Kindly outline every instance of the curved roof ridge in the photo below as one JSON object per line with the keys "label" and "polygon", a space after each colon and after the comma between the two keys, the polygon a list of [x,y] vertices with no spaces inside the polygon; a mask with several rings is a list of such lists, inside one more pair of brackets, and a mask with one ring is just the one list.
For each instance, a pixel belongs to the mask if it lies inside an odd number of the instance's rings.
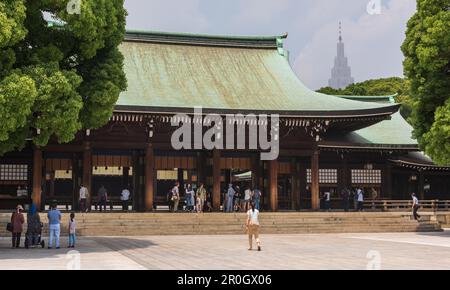
{"label": "curved roof ridge", "polygon": [[228,46],[264,48],[275,48],[282,47],[282,40],[287,38],[287,33],[276,36],[272,36],[228,35],[195,34],[193,33],[167,32],[138,30],[127,30],[125,36],[125,41],[135,41],[159,43],[186,44],[195,45]]}

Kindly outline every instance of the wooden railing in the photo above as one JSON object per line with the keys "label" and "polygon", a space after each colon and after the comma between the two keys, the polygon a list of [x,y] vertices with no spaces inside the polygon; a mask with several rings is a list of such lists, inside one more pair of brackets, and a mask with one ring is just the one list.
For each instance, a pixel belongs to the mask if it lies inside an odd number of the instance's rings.
{"label": "wooden railing", "polygon": [[[411,210],[412,206],[412,201],[404,200],[365,200],[364,203],[364,209],[380,210],[385,211],[396,211]],[[419,205],[421,210],[440,211],[438,210],[447,211],[450,209],[450,200],[422,200]]]}

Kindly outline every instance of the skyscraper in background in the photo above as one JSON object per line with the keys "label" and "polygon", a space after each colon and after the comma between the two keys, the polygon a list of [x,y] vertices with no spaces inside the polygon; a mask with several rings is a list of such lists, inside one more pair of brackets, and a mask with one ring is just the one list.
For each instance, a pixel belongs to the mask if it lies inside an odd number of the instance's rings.
{"label": "skyscraper in background", "polygon": [[341,21],[339,24],[339,41],[337,45],[337,55],[335,59],[334,66],[331,72],[331,79],[329,79],[329,86],[335,89],[342,89],[355,82],[351,75],[351,69],[348,64],[348,60],[346,56],[345,57],[344,45],[342,37],[342,32]]}

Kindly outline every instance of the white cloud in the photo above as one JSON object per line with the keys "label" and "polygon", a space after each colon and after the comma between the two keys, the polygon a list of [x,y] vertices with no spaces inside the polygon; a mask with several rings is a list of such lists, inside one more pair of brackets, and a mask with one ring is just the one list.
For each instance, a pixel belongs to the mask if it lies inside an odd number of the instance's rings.
{"label": "white cloud", "polygon": [[[415,0],[391,0],[383,7],[381,15],[371,15],[365,13],[355,20],[347,18],[342,20],[344,29],[344,39],[346,46],[346,51],[355,81],[362,81],[368,79],[390,76],[403,76],[402,65],[403,56],[400,47],[403,41],[407,22],[415,10]],[[301,51],[294,62],[294,68],[300,78],[310,87],[315,89],[327,85],[327,81],[330,76],[334,58],[336,54],[337,30],[337,25],[336,21],[325,23],[314,34],[311,40]]]}
{"label": "white cloud", "polygon": [[127,24],[128,29],[154,30],[157,31],[174,31],[193,32],[205,30],[208,25],[208,21],[205,16],[201,13],[199,8],[200,0],[185,0],[181,1],[175,0],[152,0],[148,1],[138,0],[125,0],[125,7],[128,11]]}
{"label": "white cloud", "polygon": [[292,4],[293,0],[246,0],[239,2],[239,13],[235,15],[232,19],[233,22],[239,25],[244,24],[258,25],[263,24],[269,25],[273,24],[274,20],[280,17]]}

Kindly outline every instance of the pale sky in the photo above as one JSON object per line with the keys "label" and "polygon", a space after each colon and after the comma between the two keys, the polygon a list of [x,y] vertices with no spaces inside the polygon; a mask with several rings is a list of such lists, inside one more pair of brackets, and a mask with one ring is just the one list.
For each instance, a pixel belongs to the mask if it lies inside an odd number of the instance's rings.
{"label": "pale sky", "polygon": [[[336,45],[338,37],[338,22],[343,21],[343,36],[347,56],[356,82],[382,77],[403,76],[402,62],[403,58],[400,48],[405,36],[406,24],[415,11],[416,1],[412,0],[125,0],[125,6],[128,11],[127,29],[233,35],[280,35],[286,32],[290,33],[284,47],[290,51],[290,62],[300,79],[313,90],[327,85],[336,52]],[[368,12],[367,5],[370,1],[376,5]],[[381,14],[376,13],[377,3],[381,3]]]}

